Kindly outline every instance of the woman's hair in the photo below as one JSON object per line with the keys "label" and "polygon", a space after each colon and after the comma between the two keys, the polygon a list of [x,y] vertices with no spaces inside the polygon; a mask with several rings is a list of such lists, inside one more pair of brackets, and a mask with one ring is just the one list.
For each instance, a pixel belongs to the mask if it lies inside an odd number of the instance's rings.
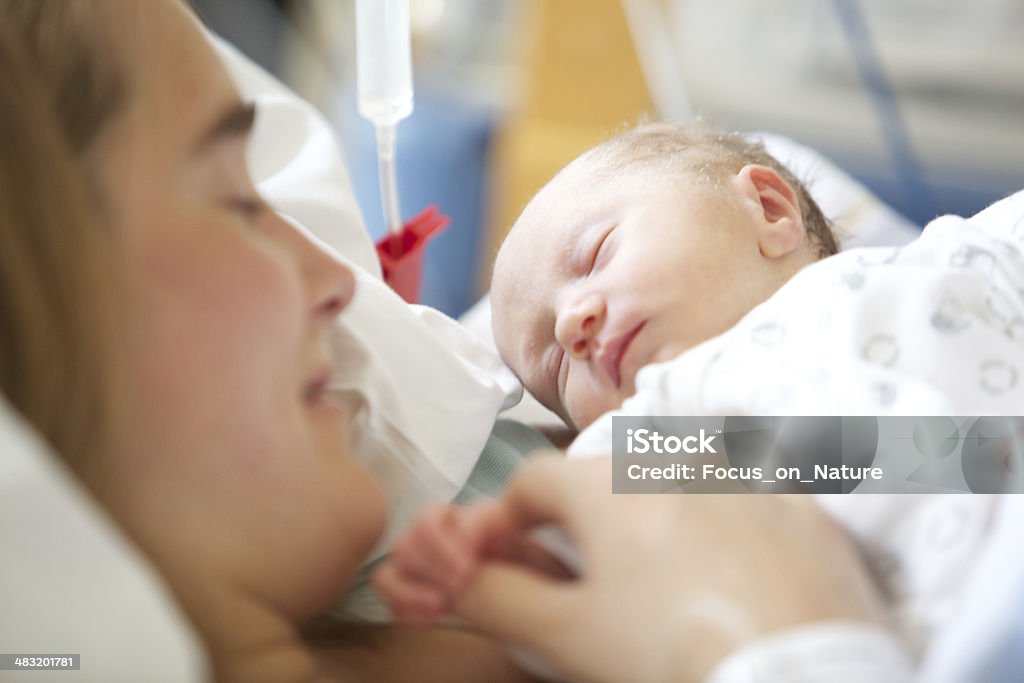
{"label": "woman's hair", "polygon": [[107,123],[125,106],[128,94],[128,80],[120,67],[121,60],[108,33],[110,26],[117,25],[114,13],[126,10],[120,3],[91,0],[0,0],[0,23],[6,26],[10,35],[18,37],[33,76],[50,107],[56,123],[77,161],[83,161],[82,157]]}
{"label": "woman's hair", "polygon": [[606,141],[580,157],[614,172],[639,164],[672,171],[681,171],[704,180],[716,182],[727,173],[735,173],[748,164],[759,164],[773,169],[790,185],[796,194],[807,233],[821,258],[837,253],[838,245],[828,221],[802,182],[784,165],[767,152],[762,143],[748,139],[742,135],[714,129],[699,122],[685,124],[667,123],[644,124]]}
{"label": "woman's hair", "polygon": [[85,37],[68,18],[86,8],[76,0],[0,0],[0,137],[4,142],[0,150],[0,392],[74,469],[105,448],[112,382],[109,344],[113,322],[110,230],[103,230],[95,219],[96,199],[88,189],[80,157],[111,114],[117,100],[99,101],[111,91],[97,81],[87,59],[83,62]]}

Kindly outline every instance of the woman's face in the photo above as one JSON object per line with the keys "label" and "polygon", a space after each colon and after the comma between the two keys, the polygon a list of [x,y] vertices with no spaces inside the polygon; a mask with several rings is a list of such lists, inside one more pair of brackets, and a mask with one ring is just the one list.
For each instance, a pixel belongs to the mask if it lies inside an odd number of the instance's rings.
{"label": "woman's face", "polygon": [[382,530],[385,506],[379,488],[349,449],[347,411],[322,392],[330,369],[325,334],[332,319],[349,303],[355,286],[351,272],[264,205],[248,177],[245,158],[251,116],[192,17],[174,0],[123,0],[126,21],[114,40],[129,83],[129,104],[104,131],[92,154],[125,263],[122,287],[124,330],[117,359],[125,385],[117,445],[110,457],[84,476],[137,540],[168,573],[206,571],[248,589],[295,615],[310,611],[341,591]]}

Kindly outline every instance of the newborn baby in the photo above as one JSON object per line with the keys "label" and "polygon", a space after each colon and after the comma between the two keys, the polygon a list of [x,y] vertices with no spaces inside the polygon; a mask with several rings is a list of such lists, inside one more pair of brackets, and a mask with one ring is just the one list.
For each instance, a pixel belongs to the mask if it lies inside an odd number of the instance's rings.
{"label": "newborn baby", "polygon": [[[591,149],[558,173],[531,201],[513,227],[497,257],[491,291],[494,334],[501,356],[535,397],[579,430],[635,393],[637,372],[648,364],[669,360],[703,341],[724,332],[806,266],[838,251],[827,220],[804,186],[758,142],[696,125],[657,124],[642,126]],[[488,507],[465,510],[444,506],[423,513],[374,580],[401,620],[427,624],[442,614],[445,595],[457,595],[481,556],[507,558],[557,575],[571,572],[530,539],[519,537]],[[546,548],[565,544],[555,534],[544,538]],[[572,550],[561,547],[560,558],[572,560]]]}
{"label": "newborn baby", "polygon": [[802,184],[758,143],[694,125],[657,124],[640,127],[589,150],[556,175],[529,203],[498,252],[491,291],[494,334],[501,356],[538,400],[580,430],[634,393],[636,373],[645,365],[670,359],[729,328],[805,266],[838,251],[825,217]]}
{"label": "newborn baby", "polygon": [[[583,431],[568,452],[571,458],[611,452],[612,412],[631,415],[1019,415],[1024,395],[1024,191],[1010,197],[969,219],[947,216],[937,219],[908,247],[853,250],[822,260],[837,249],[823,217],[799,183],[768,155],[742,138],[681,126],[660,125],[641,128],[587,152],[556,176],[527,207],[498,255],[492,291],[495,336],[504,359],[542,402]],[[854,536],[888,596],[895,625],[912,651],[919,650],[961,611],[968,577],[984,549],[997,496],[825,496],[816,500]],[[551,563],[529,541],[506,533],[507,524],[489,518],[484,511],[436,510],[421,518],[398,545],[376,581],[401,618],[430,622],[471,578],[479,560],[496,555],[530,564]]]}

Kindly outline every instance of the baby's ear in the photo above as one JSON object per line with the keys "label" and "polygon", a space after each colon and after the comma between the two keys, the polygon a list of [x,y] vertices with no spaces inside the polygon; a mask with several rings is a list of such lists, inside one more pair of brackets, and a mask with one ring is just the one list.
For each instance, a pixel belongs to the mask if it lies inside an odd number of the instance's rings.
{"label": "baby's ear", "polygon": [[794,189],[772,168],[756,164],[748,164],[737,173],[735,180],[741,193],[748,201],[748,206],[753,214],[761,252],[766,258],[780,258],[797,249],[805,243],[807,236],[798,199]]}

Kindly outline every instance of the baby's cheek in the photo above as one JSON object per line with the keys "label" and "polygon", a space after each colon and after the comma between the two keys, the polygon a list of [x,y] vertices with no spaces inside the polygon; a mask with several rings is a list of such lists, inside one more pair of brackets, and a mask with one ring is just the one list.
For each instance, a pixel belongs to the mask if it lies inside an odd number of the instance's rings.
{"label": "baby's cheek", "polygon": [[565,391],[565,410],[576,428],[581,430],[590,424],[599,414],[598,402],[600,398],[593,390],[584,387],[567,385]]}
{"label": "baby's cheek", "polygon": [[567,385],[565,392],[566,411],[577,430],[583,430],[605,413],[620,407],[624,398],[619,392],[584,382],[581,382],[571,388]]}

